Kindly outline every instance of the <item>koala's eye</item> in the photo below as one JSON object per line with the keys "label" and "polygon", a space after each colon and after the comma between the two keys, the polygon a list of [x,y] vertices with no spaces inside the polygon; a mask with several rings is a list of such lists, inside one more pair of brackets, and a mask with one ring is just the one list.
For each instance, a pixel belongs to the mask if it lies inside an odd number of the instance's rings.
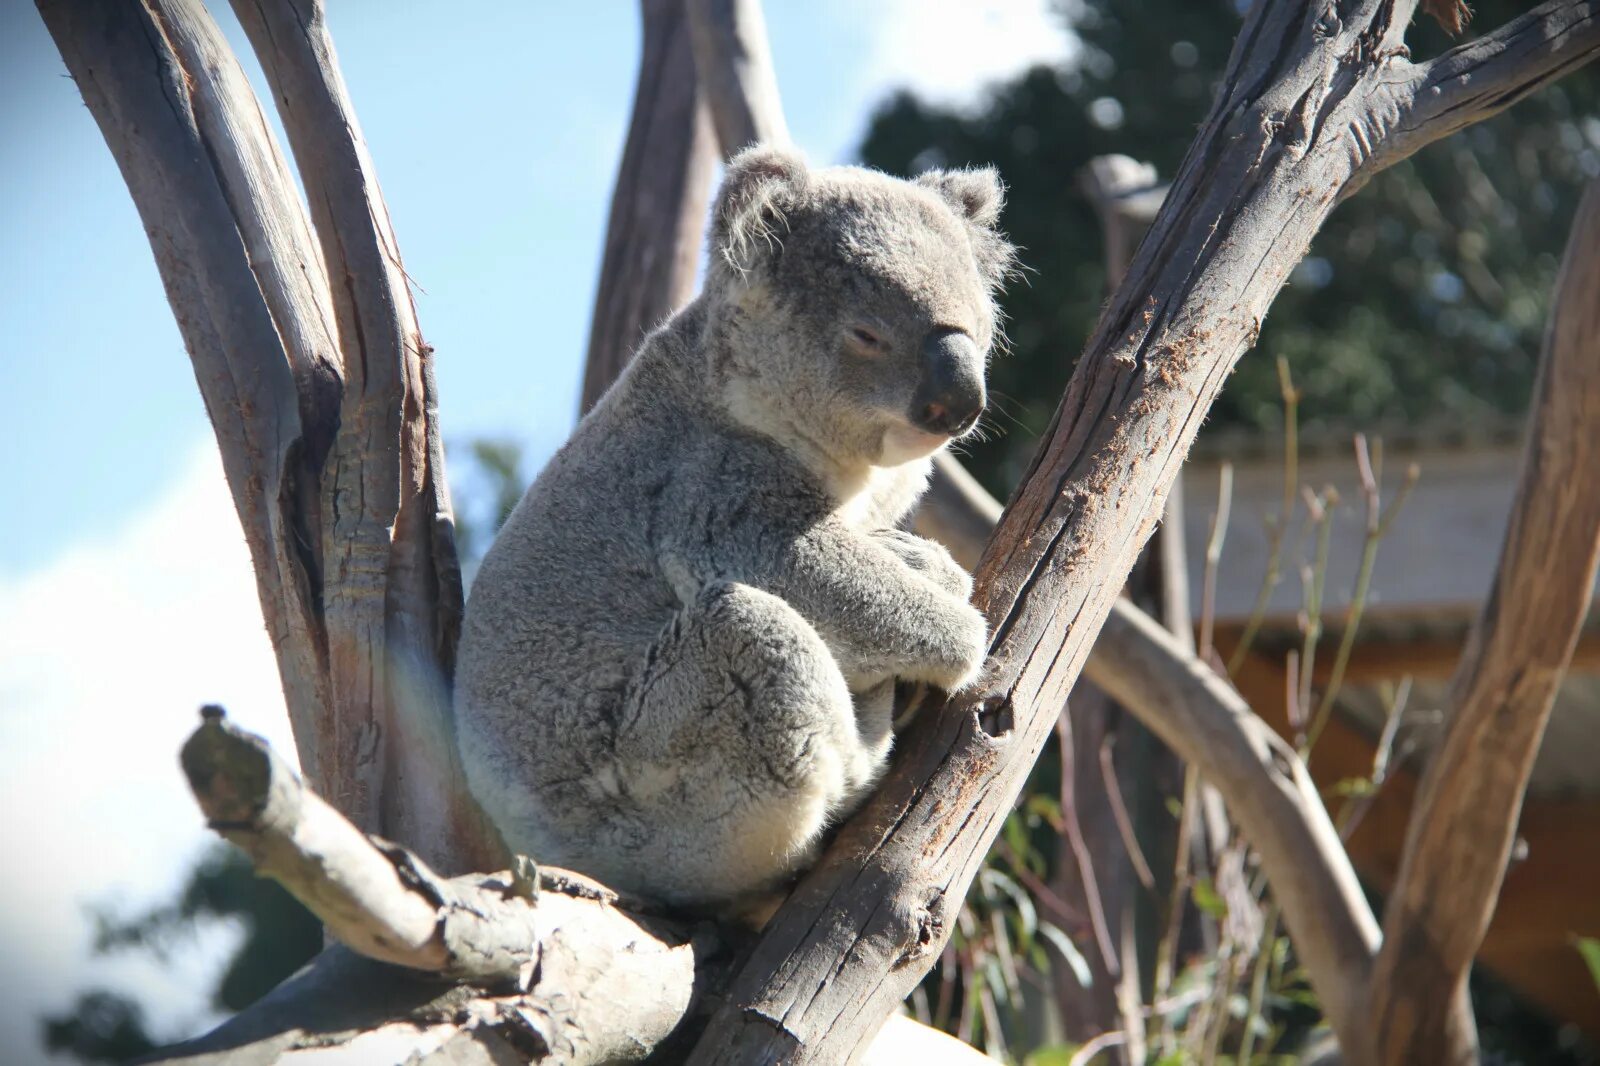
{"label": "koala's eye", "polygon": [[859,354],[866,355],[880,355],[888,350],[888,345],[878,333],[869,328],[862,326],[852,326],[847,333],[849,346]]}

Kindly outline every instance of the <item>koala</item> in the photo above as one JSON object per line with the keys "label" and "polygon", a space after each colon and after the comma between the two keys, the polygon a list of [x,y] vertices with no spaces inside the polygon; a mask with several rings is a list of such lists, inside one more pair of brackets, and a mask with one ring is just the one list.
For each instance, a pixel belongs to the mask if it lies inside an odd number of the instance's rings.
{"label": "koala", "polygon": [[725,911],[770,898],[814,859],[826,828],[858,807],[888,761],[897,681],[957,691],[973,682],[987,650],[985,618],[968,603],[972,582],[942,547],[897,528],[926,486],[933,453],[972,430],[985,404],[985,366],[998,329],[994,296],[1012,266],[1013,248],[996,229],[1003,190],[993,170],[932,172],[911,183],[857,167],[812,169],[790,152],[757,145],[732,160],[712,210],[710,262],[701,295],[644,340],[634,359],[526,492],[482,562],[466,611],[457,664],[456,720],[469,785],[513,851],[588,874],[616,888],[682,908]]}

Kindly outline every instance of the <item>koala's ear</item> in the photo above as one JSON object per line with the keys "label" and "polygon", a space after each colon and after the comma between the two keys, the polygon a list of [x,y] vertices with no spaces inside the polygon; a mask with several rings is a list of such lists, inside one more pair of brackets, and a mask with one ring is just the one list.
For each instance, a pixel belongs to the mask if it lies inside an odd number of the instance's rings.
{"label": "koala's ear", "polygon": [[809,172],[803,157],[791,149],[770,145],[754,145],[739,152],[729,163],[713,211],[713,238],[716,252],[730,265],[742,272],[753,266],[758,256],[770,249],[783,230],[784,211],[803,195],[809,183]]}
{"label": "koala's ear", "polygon": [[996,226],[1004,203],[1004,186],[996,170],[991,167],[947,171],[935,170],[926,172],[915,179],[917,183],[938,193],[961,215],[975,224],[992,229]]}
{"label": "koala's ear", "polygon": [[993,291],[1002,288],[1017,272],[1016,249],[998,229],[999,216],[1004,203],[1004,187],[997,172],[991,167],[971,169],[927,172],[915,179],[916,183],[937,193],[962,217],[969,222],[968,232],[980,273]]}

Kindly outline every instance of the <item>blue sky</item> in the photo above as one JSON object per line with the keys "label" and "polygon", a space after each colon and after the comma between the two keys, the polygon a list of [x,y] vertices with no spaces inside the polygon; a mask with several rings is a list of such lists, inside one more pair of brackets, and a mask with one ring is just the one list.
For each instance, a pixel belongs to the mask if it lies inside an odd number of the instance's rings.
{"label": "blue sky", "polygon": [[[291,744],[243,540],[229,503],[203,408],[136,213],[110,155],[30,3],[2,0],[0,19],[0,494],[10,504],[0,547],[0,854],[35,877],[8,880],[0,904],[0,1041],[10,1063],[31,1061],[40,1012],[64,1008],[90,978],[85,906],[106,902],[125,913],[164,899],[207,837],[174,763],[199,703],[215,700],[287,751]],[[330,5],[333,36],[418,294],[423,331],[435,348],[447,441],[494,434],[523,440],[536,467],[571,429],[606,212],[632,95],[639,34],[634,3],[462,3],[340,0]],[[767,0],[767,15],[790,129],[815,163],[849,161],[873,106],[898,85],[957,104],[975,99],[990,80],[1070,54],[1071,42],[1042,0]],[[233,930],[211,929],[160,972],[134,959],[94,963],[94,979],[113,988],[139,990],[165,1032],[193,1029],[209,1020],[201,995]],[[257,84],[261,81],[229,11],[211,6]]]}

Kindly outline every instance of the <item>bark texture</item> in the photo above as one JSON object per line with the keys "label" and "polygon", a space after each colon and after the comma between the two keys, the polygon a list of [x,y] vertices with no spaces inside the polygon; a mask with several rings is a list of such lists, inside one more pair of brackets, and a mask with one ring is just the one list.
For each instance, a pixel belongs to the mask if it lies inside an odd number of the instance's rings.
{"label": "bark texture", "polygon": [[1397,1065],[1419,1061],[1475,1062],[1477,1053],[1466,986],[1470,968],[1494,912],[1539,743],[1590,605],[1600,554],[1600,222],[1600,187],[1592,182],[1579,208],[1562,266],[1541,359],[1519,484],[1492,589],[1466,644],[1451,686],[1444,737],[1431,755],[1413,810],[1397,881],[1385,904],[1385,942],[1374,972],[1370,1001],[1376,1046],[1371,1061]]}
{"label": "bark texture", "polygon": [[[1479,59],[1469,80],[1447,74],[1463,63],[1460,49],[1423,65],[1405,59],[1403,35],[1413,4],[1375,0],[1329,9],[1264,0],[1247,17],[1212,109],[1124,283],[1109,303],[1028,475],[1010,503],[980,567],[977,598],[994,627],[988,670],[972,694],[919,721],[887,780],[775,917],[690,1061],[697,1063],[847,1062],[929,968],[949,935],[956,910],[1026,777],[1140,547],[1148,537],[1187,449],[1233,364],[1252,341],[1269,304],[1341,193],[1378,168],[1467,122],[1487,115],[1592,55],[1600,45],[1596,4],[1561,0],[1542,5],[1466,49]],[[1365,1029],[1339,1028],[1344,1046],[1358,1047]]]}
{"label": "bark texture", "polygon": [[588,411],[623,369],[646,334],[692,297],[716,148],[714,136],[697,79],[689,19],[682,0],[641,0],[643,45],[631,122],[614,190],[587,357],[580,411]]}

